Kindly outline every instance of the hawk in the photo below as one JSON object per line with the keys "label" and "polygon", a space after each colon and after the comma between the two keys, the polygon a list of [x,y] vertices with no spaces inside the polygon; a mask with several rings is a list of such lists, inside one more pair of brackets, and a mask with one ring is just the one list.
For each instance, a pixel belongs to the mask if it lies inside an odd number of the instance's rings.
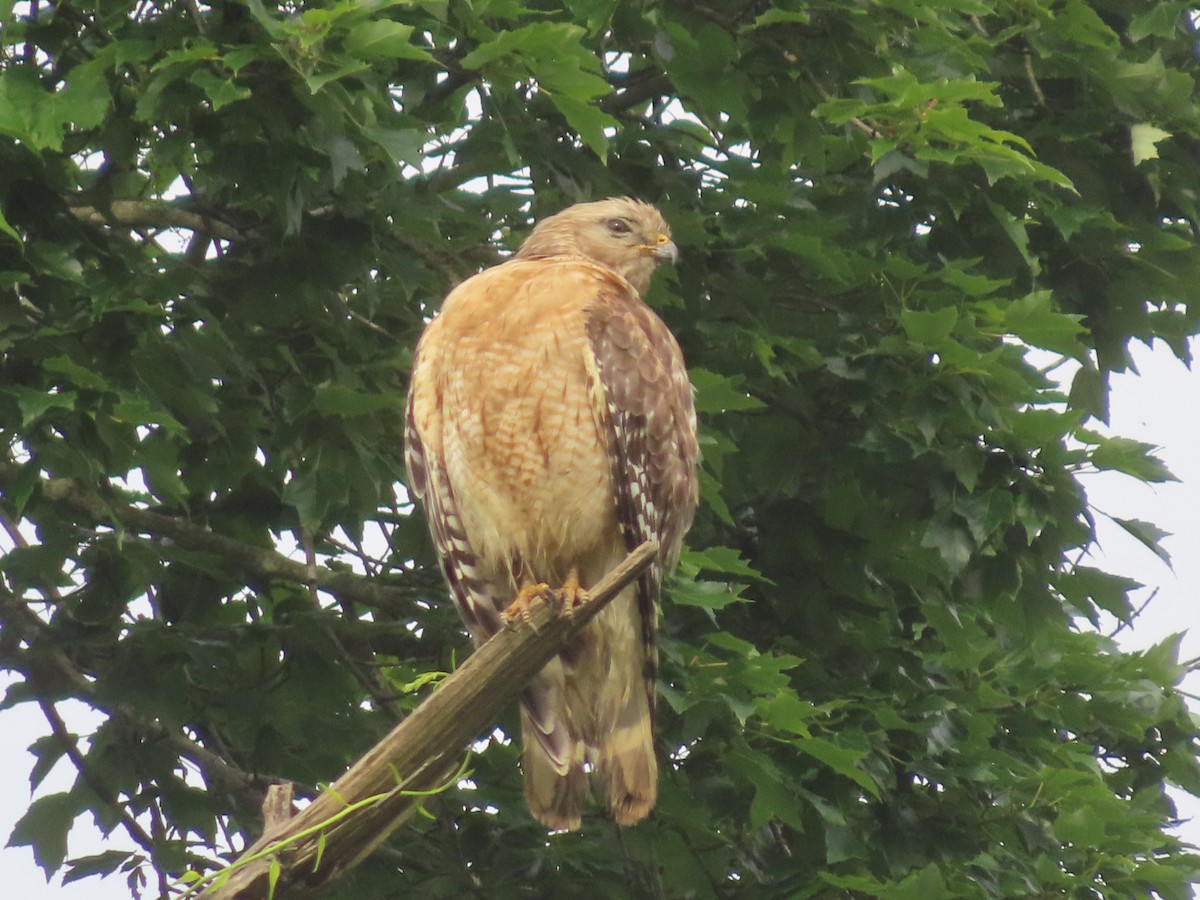
{"label": "hawk", "polygon": [[521,695],[522,765],[527,803],[535,819],[554,830],[575,830],[594,781],[616,822],[627,826],[645,818],[657,799],[657,774],[652,725],[657,665],[656,606],[663,578],[674,566],[698,501],[696,420],[690,383],[678,343],[642,298],[657,265],[678,258],[668,227],[655,207],[626,197],[575,205],[537,224],[514,258],[472,277],[453,290],[420,338],[414,361],[406,414],[406,464],[411,492],[422,501],[445,577],[461,618],[478,646],[550,583],[569,607],[634,547],[649,538],[659,543],[660,555],[639,581],[626,589],[535,677]]}

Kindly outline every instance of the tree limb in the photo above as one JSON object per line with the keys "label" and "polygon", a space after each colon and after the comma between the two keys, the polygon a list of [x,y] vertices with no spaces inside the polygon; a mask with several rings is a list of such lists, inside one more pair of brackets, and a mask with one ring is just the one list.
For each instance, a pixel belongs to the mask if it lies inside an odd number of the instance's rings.
{"label": "tree limb", "polygon": [[[289,559],[276,551],[253,546],[216,533],[173,516],[110,501],[85,490],[69,479],[43,479],[39,481],[40,495],[46,502],[86,515],[96,521],[118,525],[129,530],[169,539],[185,549],[215,554],[263,578],[275,578],[313,586],[343,599],[360,602],[367,606],[397,613],[412,611],[410,591],[383,584],[353,573],[311,569],[306,563]],[[0,462],[0,489],[19,478],[23,467],[12,462]]]}
{"label": "tree limb", "polygon": [[114,200],[103,209],[90,206],[72,206],[71,211],[79,220],[94,224],[114,224],[132,227],[171,228],[183,228],[227,240],[235,240],[242,237],[241,232],[226,222],[189,210],[168,202],[147,200]]}
{"label": "tree limb", "polygon": [[672,91],[672,85],[668,77],[662,72],[656,69],[644,69],[631,76],[622,89],[601,98],[597,105],[604,111],[613,114],[627,111],[633,107]]}
{"label": "tree limb", "polygon": [[[212,876],[203,896],[212,900],[250,900],[274,895],[293,897],[329,884],[363,861],[436,790],[459,770],[463,752],[505,704],[611,600],[657,558],[658,546],[646,541],[592,588],[590,598],[567,615],[560,614],[555,601],[534,603],[528,621],[515,629],[503,629],[487,641],[421,705],[298,815],[281,826],[269,829],[226,872]],[[271,867],[276,868],[277,882],[270,884]]]}

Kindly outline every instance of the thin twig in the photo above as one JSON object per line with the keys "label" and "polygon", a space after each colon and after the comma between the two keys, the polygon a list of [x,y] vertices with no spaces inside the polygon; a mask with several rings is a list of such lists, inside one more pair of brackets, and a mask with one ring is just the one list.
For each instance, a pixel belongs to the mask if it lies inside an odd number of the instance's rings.
{"label": "thin twig", "polygon": [[[321,624],[322,632],[356,679],[378,708],[386,712],[395,720],[403,718],[403,709],[396,703],[394,693],[379,670],[361,665],[344,640],[327,624]],[[315,583],[316,565],[316,553],[312,534],[306,529],[302,529],[301,540],[309,573],[309,596],[314,609],[319,611],[321,607]]]}
{"label": "thin twig", "polygon": [[1046,98],[1039,84],[1033,69],[1032,59],[1032,55],[1029,50],[1025,50],[1023,55],[1025,72],[1031,88],[1034,94],[1036,102],[1039,107],[1046,107]]}
{"label": "thin twig", "polygon": [[79,749],[77,741],[67,728],[53,702],[39,695],[37,702],[50,727],[53,735],[87,787],[119,818],[126,831],[134,841],[148,853],[154,854],[154,840],[119,801],[116,795],[107,789],[105,785],[94,777],[83,754]]}
{"label": "thin twig", "polygon": [[[381,571],[394,568],[384,560],[366,553],[361,547],[353,546],[338,540],[331,535],[322,536],[322,541],[345,555],[352,556],[360,560],[366,569],[367,577],[375,577]],[[372,571],[373,567],[378,571]]]}
{"label": "thin twig", "polygon": [[1121,620],[1117,626],[1107,637],[1114,638],[1124,630],[1133,626],[1134,623],[1141,615],[1155,598],[1159,592],[1159,588],[1154,588],[1150,594],[1142,604],[1135,610],[1131,614],[1127,620]]}

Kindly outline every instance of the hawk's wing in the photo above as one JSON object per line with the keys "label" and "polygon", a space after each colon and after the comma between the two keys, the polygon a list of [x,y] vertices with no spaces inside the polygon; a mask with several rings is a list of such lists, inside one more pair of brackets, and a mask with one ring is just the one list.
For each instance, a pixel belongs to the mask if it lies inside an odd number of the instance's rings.
{"label": "hawk's wing", "polygon": [[664,324],[625,284],[599,292],[586,317],[594,370],[593,405],[601,432],[609,436],[619,524],[629,550],[649,539],[660,546],[659,560],[645,571],[639,583],[638,597],[647,662],[646,685],[652,710],[657,661],[655,644],[656,604],[664,574],[674,568],[698,501],[696,418],[691,387],[678,343]]}
{"label": "hawk's wing", "polygon": [[[477,646],[500,628],[499,613],[509,598],[499,596],[480,570],[480,560],[470,544],[462,524],[441,452],[427,453],[416,423],[415,408],[415,391],[410,389],[406,406],[405,429],[405,462],[410,494],[425,505],[426,517],[443,573],[460,616]],[[419,345],[412,366],[416,370],[420,354]],[[433,431],[440,437],[440,428]]]}

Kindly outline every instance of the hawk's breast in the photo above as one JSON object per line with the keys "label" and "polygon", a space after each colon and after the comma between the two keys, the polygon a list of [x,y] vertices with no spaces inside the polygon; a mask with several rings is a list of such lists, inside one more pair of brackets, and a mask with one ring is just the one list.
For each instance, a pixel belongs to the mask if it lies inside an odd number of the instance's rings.
{"label": "hawk's breast", "polygon": [[423,363],[431,366],[440,414],[440,438],[449,482],[467,538],[479,556],[495,565],[519,555],[542,579],[564,578],[563,567],[618,539],[610,441],[600,430],[593,408],[594,388],[589,387],[590,348],[584,314],[603,276],[589,265],[567,261],[510,262],[467,281],[448,298],[436,328],[454,336],[453,342],[439,342],[434,360],[423,347]]}

